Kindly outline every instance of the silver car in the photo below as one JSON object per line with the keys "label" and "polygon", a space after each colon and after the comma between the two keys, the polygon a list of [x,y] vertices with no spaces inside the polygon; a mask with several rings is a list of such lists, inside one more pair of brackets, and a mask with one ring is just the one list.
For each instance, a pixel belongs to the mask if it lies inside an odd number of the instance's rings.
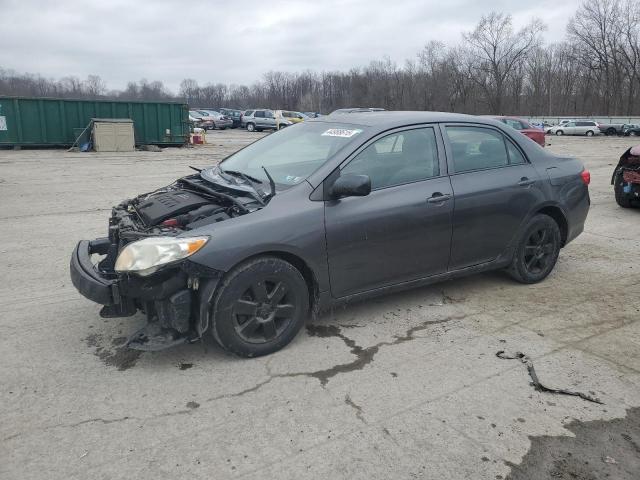
{"label": "silver car", "polygon": [[282,117],[277,119],[273,111],[269,109],[256,109],[254,110],[247,110],[243,113],[241,121],[241,126],[251,132],[256,131],[261,131],[265,129],[271,129],[276,130],[293,124]]}
{"label": "silver car", "polygon": [[199,110],[200,113],[203,114],[203,119],[212,121],[211,129],[219,129],[223,130],[227,128],[231,128],[233,124],[233,120],[229,117],[219,112],[211,110]]}
{"label": "silver car", "polygon": [[591,136],[598,135],[601,133],[597,122],[588,120],[578,120],[574,121],[570,121],[563,124],[552,127],[549,131],[550,134],[561,136],[562,135],[582,135]]}

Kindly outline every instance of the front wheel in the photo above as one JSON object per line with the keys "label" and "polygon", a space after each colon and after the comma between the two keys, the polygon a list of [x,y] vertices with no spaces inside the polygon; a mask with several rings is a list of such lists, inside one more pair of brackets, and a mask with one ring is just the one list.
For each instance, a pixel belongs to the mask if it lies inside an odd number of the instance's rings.
{"label": "front wheel", "polygon": [[508,268],[508,272],[516,281],[527,284],[537,283],[547,277],[554,267],[558,259],[561,243],[561,235],[559,227],[554,219],[544,214],[538,214],[533,217],[527,225],[517,247],[512,263]]}
{"label": "front wheel", "polygon": [[272,353],[279,350],[291,342],[304,324],[309,314],[309,291],[302,275],[293,265],[279,258],[264,256],[243,263],[228,273],[218,289],[210,307],[212,319],[211,325],[212,335],[219,345],[226,350],[242,357],[255,357]]}
{"label": "front wheel", "polygon": [[555,134],[556,136],[560,136],[564,135],[564,132],[562,130],[558,130],[558,132],[557,130]]}
{"label": "front wheel", "polygon": [[247,131],[252,132],[256,131],[255,130],[255,125],[252,123],[248,123],[246,126]]}

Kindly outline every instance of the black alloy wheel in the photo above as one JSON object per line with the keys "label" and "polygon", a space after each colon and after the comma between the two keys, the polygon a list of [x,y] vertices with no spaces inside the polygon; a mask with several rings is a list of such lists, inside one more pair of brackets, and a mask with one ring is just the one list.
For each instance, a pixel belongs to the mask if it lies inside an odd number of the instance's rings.
{"label": "black alloy wheel", "polygon": [[562,241],[560,229],[555,220],[547,215],[537,213],[528,223],[524,230],[514,255],[512,262],[507,271],[517,281],[528,284],[540,282],[549,275],[557,261]]}
{"label": "black alloy wheel", "polygon": [[529,273],[536,275],[545,270],[551,260],[555,249],[553,233],[549,227],[543,226],[535,229],[529,236],[524,247],[524,261],[525,267]]}
{"label": "black alloy wheel", "polygon": [[284,281],[256,279],[235,303],[232,308],[234,327],[239,337],[248,343],[263,343],[273,340],[285,330],[294,320],[295,306],[291,301],[295,301],[291,294],[290,289]]}
{"label": "black alloy wheel", "polygon": [[227,273],[218,288],[210,305],[211,320],[210,325],[213,337],[222,348],[243,357],[254,357],[272,353],[284,347],[293,339],[304,324],[310,312],[310,297],[309,288],[302,274],[291,264],[277,257],[263,256],[242,263]]}

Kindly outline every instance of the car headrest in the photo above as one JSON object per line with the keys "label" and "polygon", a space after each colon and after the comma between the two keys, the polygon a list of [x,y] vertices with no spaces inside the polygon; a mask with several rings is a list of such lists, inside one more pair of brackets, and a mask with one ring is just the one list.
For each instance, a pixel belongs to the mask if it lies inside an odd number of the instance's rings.
{"label": "car headrest", "polygon": [[492,156],[505,156],[505,147],[503,142],[497,139],[487,140],[483,141],[480,145],[479,150],[482,154]]}
{"label": "car headrest", "polygon": [[404,137],[402,145],[402,150],[403,154],[407,155],[418,156],[425,156],[431,149],[430,144],[427,140],[422,134],[418,133],[410,133]]}

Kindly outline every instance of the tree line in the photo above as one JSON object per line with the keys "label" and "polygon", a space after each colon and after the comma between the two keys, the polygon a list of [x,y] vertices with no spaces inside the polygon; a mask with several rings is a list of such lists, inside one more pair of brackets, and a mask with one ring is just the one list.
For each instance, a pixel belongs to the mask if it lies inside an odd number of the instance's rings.
{"label": "tree line", "polygon": [[568,23],[566,37],[560,42],[548,44],[543,41],[546,26],[538,20],[533,20],[523,28],[516,30],[509,15],[493,12],[483,16],[472,31],[462,32],[462,40],[458,46],[448,46],[438,41],[429,41],[417,55],[400,65],[387,57],[347,71],[297,72],[270,71],[252,85],[200,84],[191,78],[183,80],[177,93],[172,92],[160,81],[132,81],[121,91],[109,90],[101,77],[91,75],[84,81],[72,76],[53,81],[39,75],[20,74],[0,69],[0,94],[70,98],[162,101],[167,100],[186,101],[191,107],[264,107],[327,113],[341,107],[367,106],[398,110],[428,110],[461,112],[473,114],[505,114],[538,116],[581,115],[640,115],[640,3],[636,0],[587,0],[579,7]]}

